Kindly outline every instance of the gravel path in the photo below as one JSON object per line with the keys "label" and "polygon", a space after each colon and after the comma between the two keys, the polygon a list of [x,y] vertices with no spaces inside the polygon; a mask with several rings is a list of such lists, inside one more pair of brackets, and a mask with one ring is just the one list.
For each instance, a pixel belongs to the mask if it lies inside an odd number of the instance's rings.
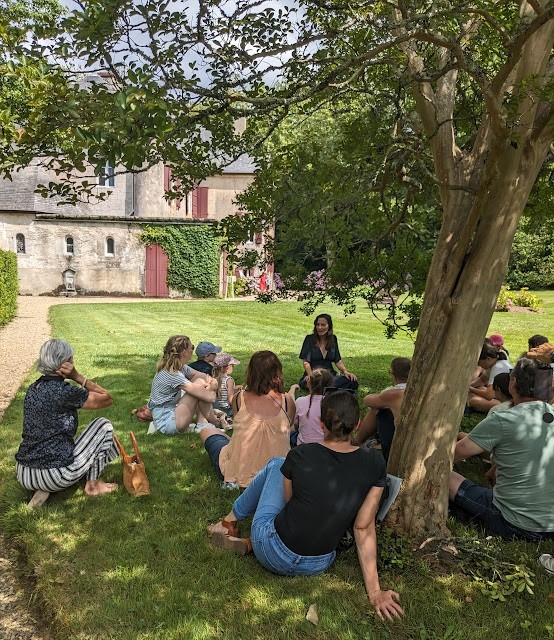
{"label": "gravel path", "polygon": [[[8,325],[0,328],[0,424],[4,412],[36,361],[40,347],[50,336],[50,326],[48,322],[48,309],[55,304],[82,304],[98,302],[123,303],[144,301],[143,299],[115,298],[59,298],[58,297],[19,297],[17,315]],[[0,640],[50,640],[51,636],[40,624],[32,614],[28,605],[32,597],[30,590],[17,579],[17,563],[15,554],[0,536]]]}

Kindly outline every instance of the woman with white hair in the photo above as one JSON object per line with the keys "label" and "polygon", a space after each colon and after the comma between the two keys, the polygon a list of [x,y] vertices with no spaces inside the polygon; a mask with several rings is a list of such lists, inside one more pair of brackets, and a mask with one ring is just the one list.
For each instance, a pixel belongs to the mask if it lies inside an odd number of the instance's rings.
{"label": "woman with white hair", "polygon": [[73,349],[66,341],[52,338],[41,346],[37,368],[43,375],[28,388],[25,398],[22,442],[15,457],[18,480],[25,488],[36,492],[28,505],[32,507],[42,506],[52,492],[63,490],[85,477],[84,493],[93,496],[109,493],[117,489],[118,484],[102,482],[99,477],[104,467],[119,455],[114,441],[112,423],[101,417],[94,419],[75,440],[78,424],[77,409],[101,409],[112,405],[112,397],[109,392],[77,371],[73,362]]}

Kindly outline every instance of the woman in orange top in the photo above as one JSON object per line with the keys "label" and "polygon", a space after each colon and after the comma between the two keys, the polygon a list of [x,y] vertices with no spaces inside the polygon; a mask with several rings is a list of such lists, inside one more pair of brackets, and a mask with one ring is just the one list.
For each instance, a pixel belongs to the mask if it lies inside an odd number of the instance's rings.
{"label": "woman in orange top", "polygon": [[246,487],[259,470],[263,468],[271,458],[278,456],[286,456],[290,448],[289,439],[290,429],[295,416],[295,404],[293,398],[284,392],[282,364],[272,351],[259,351],[252,356],[246,371],[246,390],[236,393],[233,399],[233,434],[231,440],[215,428],[204,428],[201,432],[201,438],[215,469],[227,488]]}

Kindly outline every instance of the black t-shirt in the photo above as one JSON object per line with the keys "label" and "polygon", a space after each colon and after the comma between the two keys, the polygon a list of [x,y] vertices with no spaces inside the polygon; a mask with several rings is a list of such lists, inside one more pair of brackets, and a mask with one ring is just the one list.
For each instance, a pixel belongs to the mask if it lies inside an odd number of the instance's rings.
{"label": "black t-shirt", "polygon": [[211,376],[213,371],[213,365],[212,365],[204,360],[198,360],[188,365],[193,369],[200,372]]}
{"label": "black t-shirt", "polygon": [[384,487],[386,482],[386,467],[383,457],[373,449],[361,448],[349,453],[338,453],[318,443],[302,444],[290,451],[281,468],[283,475],[292,481],[293,495],[275,520],[276,531],[287,548],[300,555],[313,556],[326,554],[336,549],[345,530],[352,522],[371,488],[375,486]]}
{"label": "black t-shirt", "polygon": [[77,411],[86,402],[90,391],[64,381],[60,376],[43,376],[29,387],[24,400],[24,410],[22,442],[15,457],[20,464],[33,468],[62,468],[72,463],[74,459],[74,439],[78,425]]}
{"label": "black t-shirt", "polygon": [[331,338],[330,343],[325,358],[320,349],[316,344],[316,337],[312,334],[308,334],[305,338],[299,356],[299,358],[310,363],[312,369],[321,368],[334,372],[333,364],[342,360],[338,345],[338,340],[334,334]]}

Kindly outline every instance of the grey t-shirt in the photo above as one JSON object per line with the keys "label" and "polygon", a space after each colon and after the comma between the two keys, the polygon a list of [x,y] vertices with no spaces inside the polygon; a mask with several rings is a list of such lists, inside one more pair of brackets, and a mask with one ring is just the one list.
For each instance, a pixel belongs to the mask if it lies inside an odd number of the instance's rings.
{"label": "grey t-shirt", "polygon": [[534,401],[520,404],[505,411],[498,411],[488,416],[472,430],[468,437],[485,450],[493,453],[497,468],[497,481],[493,491],[493,502],[500,510],[506,520],[522,529],[539,532],[554,532],[554,422],[544,421],[543,416],[550,413],[554,418],[554,406],[540,401]]}

